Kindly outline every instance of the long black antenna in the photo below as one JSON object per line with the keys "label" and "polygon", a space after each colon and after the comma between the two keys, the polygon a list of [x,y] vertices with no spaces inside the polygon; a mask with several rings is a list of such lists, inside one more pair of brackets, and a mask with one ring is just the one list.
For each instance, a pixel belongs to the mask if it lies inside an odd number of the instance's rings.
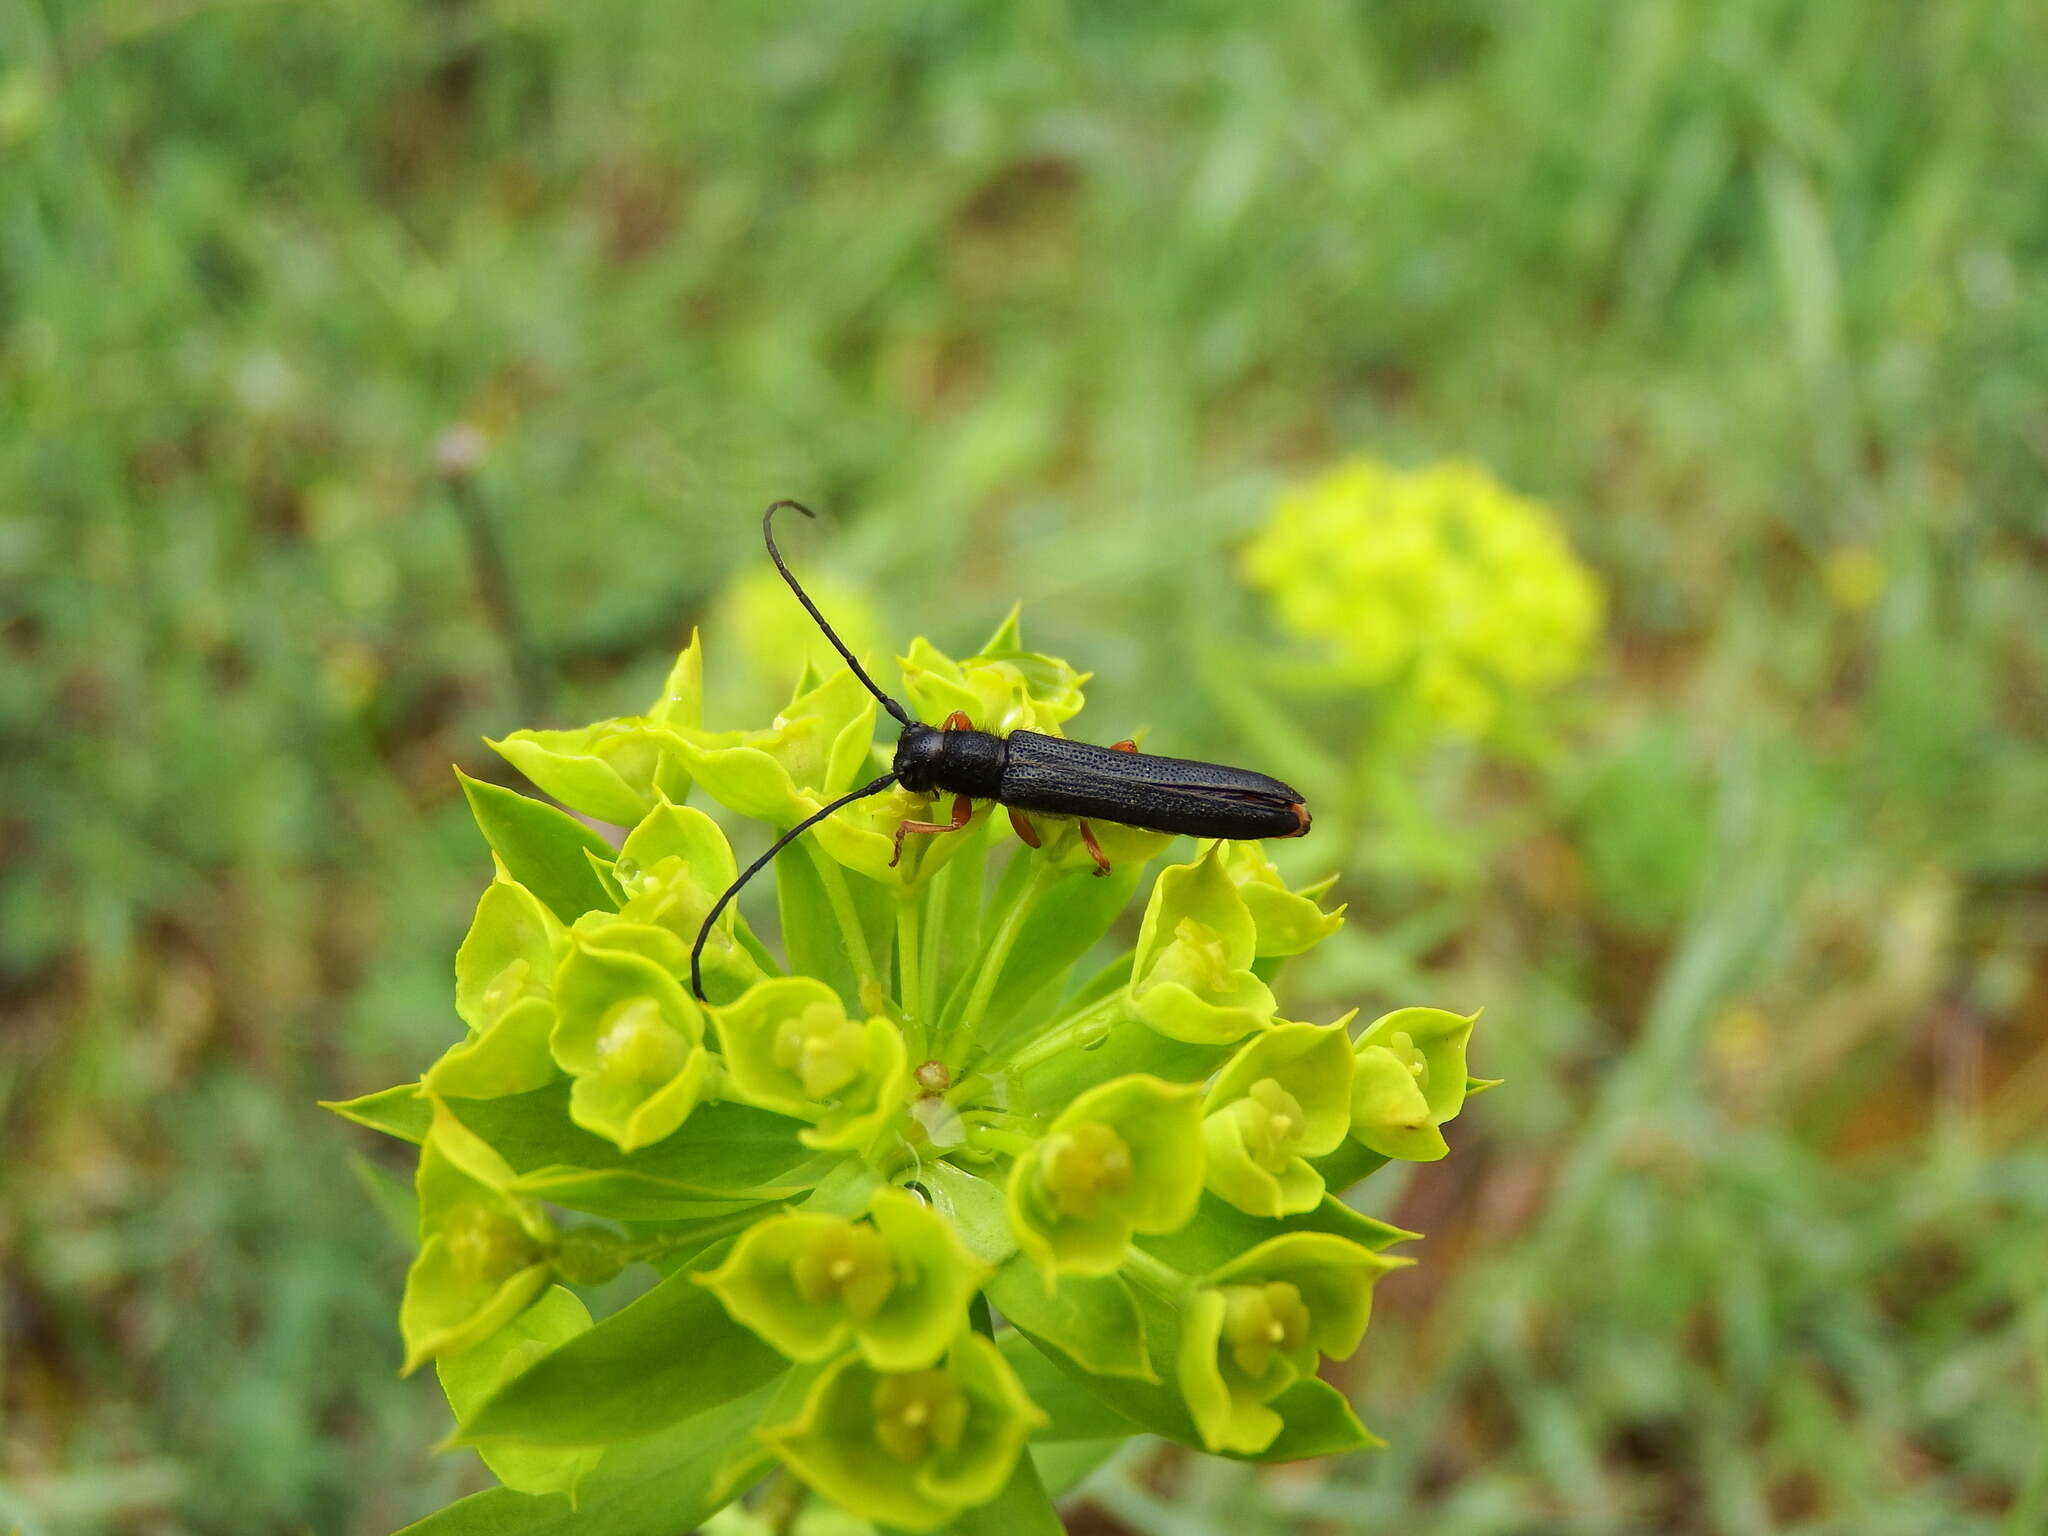
{"label": "long black antenna", "polygon": [[849,804],[885,790],[896,782],[896,774],[890,770],[866,785],[830,802],[783,834],[742,872],[717,900],[708,912],[693,946],[690,958],[692,991],[700,1002],[705,1000],[701,982],[700,957],[713,925],[722,912],[749,880],[769,863],[786,846],[808,829]]}
{"label": "long black antenna", "polygon": [[779,509],[789,507],[814,520],[817,515],[798,501],[784,499],[776,502],[767,508],[763,518],[763,532],[768,551],[776,568],[802,605],[856,676],[898,722],[906,727],[914,723],[906,708],[880,689],[825,619],[783,561],[772,534],[772,518]]}

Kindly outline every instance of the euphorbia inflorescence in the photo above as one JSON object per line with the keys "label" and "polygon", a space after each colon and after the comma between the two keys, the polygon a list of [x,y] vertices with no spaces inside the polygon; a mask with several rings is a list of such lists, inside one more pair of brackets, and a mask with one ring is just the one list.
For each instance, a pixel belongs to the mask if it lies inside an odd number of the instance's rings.
{"label": "euphorbia inflorescence", "polygon": [[[1344,1399],[1316,1373],[1359,1347],[1387,1248],[1414,1235],[1356,1213],[1337,1196],[1390,1159],[1432,1160],[1467,1094],[1468,1016],[1407,1007],[1364,1027],[1284,1019],[1273,984],[1281,964],[1334,932],[1342,913],[1287,885],[1256,844],[1204,844],[1151,879],[1134,931],[1117,924],[1167,837],[1110,826],[1096,829],[1114,873],[1102,880],[1071,827],[1047,823],[1034,850],[980,805],[964,830],[911,840],[891,865],[893,826],[930,808],[901,789],[849,806],[787,849],[778,865],[776,949],[730,908],[711,929],[701,1005],[688,988],[688,945],[738,862],[707,805],[784,830],[875,773],[875,702],[846,671],[806,672],[786,710],[759,730],[706,730],[695,639],[648,712],[575,731],[521,731],[494,746],[564,810],[509,789],[463,781],[496,867],[456,961],[456,1012],[468,1029],[418,1081],[334,1107],[418,1146],[419,1249],[399,1312],[408,1370],[434,1360],[461,1430],[505,1484],[481,1510],[498,1530],[560,1517],[570,1495],[580,1530],[627,1529],[637,1508],[684,1530],[777,1472],[849,1512],[903,1531],[933,1531],[985,1506],[991,1529],[1056,1530],[1048,1499],[1126,1436],[1145,1432],[1252,1461],[1294,1459],[1371,1443]],[[978,656],[955,662],[920,639],[901,665],[919,715],[1054,733],[1081,708],[1083,675],[1022,647],[1013,615]],[[582,1293],[623,1273],[640,1276],[638,1297],[593,1322]],[[1067,1444],[1050,1487],[1028,1448]]]}

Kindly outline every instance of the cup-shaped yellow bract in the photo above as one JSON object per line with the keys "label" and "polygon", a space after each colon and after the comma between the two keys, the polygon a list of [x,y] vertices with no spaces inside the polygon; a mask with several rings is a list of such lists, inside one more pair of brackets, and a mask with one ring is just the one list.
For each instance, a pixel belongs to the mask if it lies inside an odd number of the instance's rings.
{"label": "cup-shaped yellow bract", "polygon": [[725,1059],[729,1095],[760,1107],[812,1123],[801,1135],[808,1144],[819,1147],[856,1147],[870,1140],[913,1093],[903,1036],[894,1024],[880,1017],[859,1021],[849,1018],[837,994],[823,982],[805,976],[761,980],[733,1003],[715,1010],[714,1021]]}
{"label": "cup-shaped yellow bract", "polygon": [[1468,1016],[1430,1008],[1404,1008],[1380,1017],[1356,1041],[1350,1133],[1367,1147],[1388,1157],[1412,1161],[1433,1161],[1446,1155],[1448,1147],[1439,1127],[1461,1111],[1467,1088],[1466,1048],[1476,1013]]}
{"label": "cup-shaped yellow bract", "polygon": [[703,1045],[704,1017],[670,968],[649,957],[649,952],[672,953],[681,942],[667,930],[603,920],[573,932],[571,949],[556,975],[557,1021],[549,1044],[557,1063],[573,1077],[569,1114],[577,1124],[631,1151],[660,1141],[678,1129],[701,1098],[710,1059]]}
{"label": "cup-shaped yellow bract", "polygon": [[678,656],[663,690],[646,714],[611,719],[573,730],[520,730],[489,744],[545,792],[575,811],[620,826],[634,825],[663,797],[681,799],[689,783],[674,730],[698,726],[701,703],[701,650],[694,632],[689,646]]}
{"label": "cup-shaped yellow bract", "polygon": [[810,1211],[793,1211],[768,1218],[746,1231],[720,1268],[697,1278],[716,1293],[730,1314],[794,1362],[823,1362],[851,1344],[879,1371],[910,1371],[933,1366],[966,1324],[968,1302],[988,1272],[969,1255],[950,1223],[901,1189],[878,1193],[864,1222]]}
{"label": "cup-shaped yellow bract", "polygon": [[1227,1044],[1269,1024],[1277,1006],[1269,987],[1249,969],[1257,953],[1257,927],[1240,890],[1224,870],[1220,845],[1214,845],[1194,863],[1167,867],[1156,879],[1140,930],[1133,961],[1131,997],[1138,1016],[1153,1029],[1172,1038],[1193,1043]]}
{"label": "cup-shaped yellow bract", "polygon": [[896,855],[895,833],[903,822],[951,823],[953,798],[947,795],[925,796],[896,787],[852,803],[818,825],[813,833],[820,848],[839,864],[875,882],[894,888],[899,895],[916,890],[977,836],[991,809],[990,802],[975,802],[967,826],[937,834],[912,834],[904,838],[899,859]]}
{"label": "cup-shaped yellow bract", "polygon": [[1334,876],[1300,891],[1291,890],[1257,841],[1219,843],[1217,851],[1223,870],[1237,888],[1254,922],[1256,956],[1264,959],[1299,955],[1331,935],[1342,925],[1344,906],[1325,912],[1316,899],[1334,883]]}
{"label": "cup-shaped yellow bract", "polygon": [[550,996],[555,969],[567,946],[566,930],[546,905],[510,877],[499,864],[496,877],[481,896],[471,926],[456,956],[456,1011],[473,1032],[482,1032],[523,999]]}
{"label": "cup-shaped yellow bract", "polygon": [[1325,1027],[1291,1023],[1278,1025],[1254,1038],[1217,1074],[1205,1102],[1206,1183],[1211,1192],[1249,1215],[1272,1218],[1313,1209],[1323,1198],[1324,1180],[1308,1160],[1336,1150],[1350,1128],[1353,1057],[1346,1019]]}
{"label": "cup-shaped yellow bract", "polygon": [[1078,673],[1063,660],[1024,650],[1019,633],[1018,610],[1014,609],[977,655],[955,662],[920,636],[899,661],[915,716],[937,725],[955,711],[965,712],[973,728],[1003,736],[1019,729],[1060,736],[1062,725],[1082,708],[1087,674]]}
{"label": "cup-shaped yellow bract", "polygon": [[816,1380],[795,1420],[759,1431],[761,1438],[799,1479],[850,1513],[906,1532],[934,1531],[964,1511],[992,1500],[1009,1480],[1027,1437],[1047,1419],[1026,1395],[998,1348],[979,1334],[964,1330],[935,1367],[896,1374],[878,1370],[859,1353],[850,1353]]}
{"label": "cup-shaped yellow bract", "polygon": [[[736,875],[736,862],[725,835],[710,817],[693,807],[676,805],[663,796],[624,840],[611,872],[623,898],[619,916],[626,922],[663,928],[688,945],[693,945],[705,916]],[[737,911],[729,905],[707,936],[701,960],[707,995],[716,1001],[734,997],[763,976],[760,964],[736,937]],[[674,974],[688,976],[686,958]]]}
{"label": "cup-shaped yellow bract", "polygon": [[478,904],[474,921],[456,956],[457,1010],[472,1029],[468,1037],[450,1047],[424,1077],[429,1092],[442,1096],[491,1098],[526,1092],[552,1081],[559,1073],[547,1046],[555,1019],[552,986],[557,963],[569,945],[565,928],[545,905],[505,873],[502,867]]}
{"label": "cup-shaped yellow bract", "polygon": [[1386,1258],[1350,1241],[1325,1233],[1289,1233],[1266,1241],[1211,1273],[1183,1313],[1177,1380],[1204,1442],[1210,1450],[1253,1454],[1270,1445],[1284,1423],[1267,1405],[1291,1384],[1314,1375],[1319,1355],[1343,1360],[1357,1349],[1369,1320],[1372,1289],[1381,1274],[1407,1261]]}
{"label": "cup-shaped yellow bract", "polygon": [[400,1327],[406,1350],[403,1371],[410,1372],[429,1359],[466,1350],[490,1336],[529,1305],[547,1284],[552,1228],[536,1204],[509,1196],[473,1177],[448,1159],[431,1134],[423,1147],[416,1178],[421,1249],[409,1269],[400,1308]]}
{"label": "cup-shaped yellow bract", "polygon": [[1314,646],[1321,660],[1308,682],[1397,690],[1428,729],[1478,737],[1585,668],[1597,638],[1604,599],[1598,581],[1573,554],[1551,510],[1510,492],[1478,465],[1448,461],[1407,472],[1361,457],[1284,491],[1245,555],[1245,575],[1264,593],[1281,628]]}
{"label": "cup-shaped yellow bract", "polygon": [[628,827],[640,819],[663,791],[682,794],[688,783],[674,750],[675,736],[640,717],[621,717],[573,730],[522,730],[488,744],[534,783],[565,806],[601,821]]}
{"label": "cup-shaped yellow bract", "polygon": [[550,995],[528,995],[515,1002],[483,1031],[450,1047],[422,1079],[428,1091],[439,1096],[477,1099],[496,1098],[528,1092],[554,1080],[561,1074],[549,1047],[557,1015]]}
{"label": "cup-shaped yellow bract", "polygon": [[852,673],[842,668],[821,682],[804,686],[767,729],[714,732],[691,728],[677,731],[677,752],[693,780],[722,805],[741,815],[788,828],[817,810],[827,800],[850,789],[868,769],[877,703]]}
{"label": "cup-shaped yellow bract", "polygon": [[1118,1270],[1133,1234],[1174,1232],[1190,1218],[1200,1197],[1203,1174],[1200,1085],[1171,1083],[1148,1075],[1128,1075],[1083,1093],[1054,1119],[1039,1142],[1015,1162],[1007,1189],[1007,1209],[1017,1243],[1049,1277],[1061,1273],[1104,1275]]}

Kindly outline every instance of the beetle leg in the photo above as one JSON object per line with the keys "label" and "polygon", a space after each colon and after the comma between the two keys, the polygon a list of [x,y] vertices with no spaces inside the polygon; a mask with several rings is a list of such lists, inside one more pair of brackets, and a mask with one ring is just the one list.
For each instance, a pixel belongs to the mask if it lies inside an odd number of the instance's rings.
{"label": "beetle leg", "polygon": [[1041,839],[1035,826],[1020,812],[1014,809],[1009,809],[1008,814],[1013,830],[1019,839],[1032,849],[1041,847]]}
{"label": "beetle leg", "polygon": [[1099,878],[1111,874],[1111,866],[1086,820],[1078,822],[1079,835],[1096,866],[1095,873]]}
{"label": "beetle leg", "polygon": [[963,710],[955,710],[948,715],[941,726],[941,731],[970,731],[974,729],[969,716]]}
{"label": "beetle leg", "polygon": [[1134,753],[1138,750],[1135,741],[1127,738],[1111,744],[1111,750],[1129,753]]}
{"label": "beetle leg", "polygon": [[907,820],[899,824],[895,833],[890,867],[895,867],[900,860],[904,839],[907,834],[936,834],[961,830],[967,826],[972,814],[971,802],[966,795],[955,797],[951,822],[942,823]]}

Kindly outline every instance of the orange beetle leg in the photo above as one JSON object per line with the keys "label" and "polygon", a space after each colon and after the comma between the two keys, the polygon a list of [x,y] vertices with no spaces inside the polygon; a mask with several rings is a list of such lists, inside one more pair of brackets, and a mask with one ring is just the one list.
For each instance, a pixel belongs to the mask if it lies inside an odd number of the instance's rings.
{"label": "orange beetle leg", "polygon": [[1021,812],[1011,809],[1008,814],[1011,825],[1017,837],[1029,847],[1035,849],[1041,847],[1041,840],[1036,828]]}
{"label": "orange beetle leg", "polygon": [[900,859],[906,834],[937,834],[961,830],[967,826],[972,814],[971,802],[967,796],[957,796],[954,801],[951,821],[946,823],[926,822],[907,820],[899,824],[894,836],[893,850],[889,865],[895,867]]}
{"label": "orange beetle leg", "polygon": [[940,727],[944,731],[970,731],[974,729],[969,717],[964,711],[956,710],[948,715]]}
{"label": "orange beetle leg", "polygon": [[1111,866],[1086,820],[1078,822],[1079,835],[1096,866],[1095,873],[1099,878],[1111,874]]}

